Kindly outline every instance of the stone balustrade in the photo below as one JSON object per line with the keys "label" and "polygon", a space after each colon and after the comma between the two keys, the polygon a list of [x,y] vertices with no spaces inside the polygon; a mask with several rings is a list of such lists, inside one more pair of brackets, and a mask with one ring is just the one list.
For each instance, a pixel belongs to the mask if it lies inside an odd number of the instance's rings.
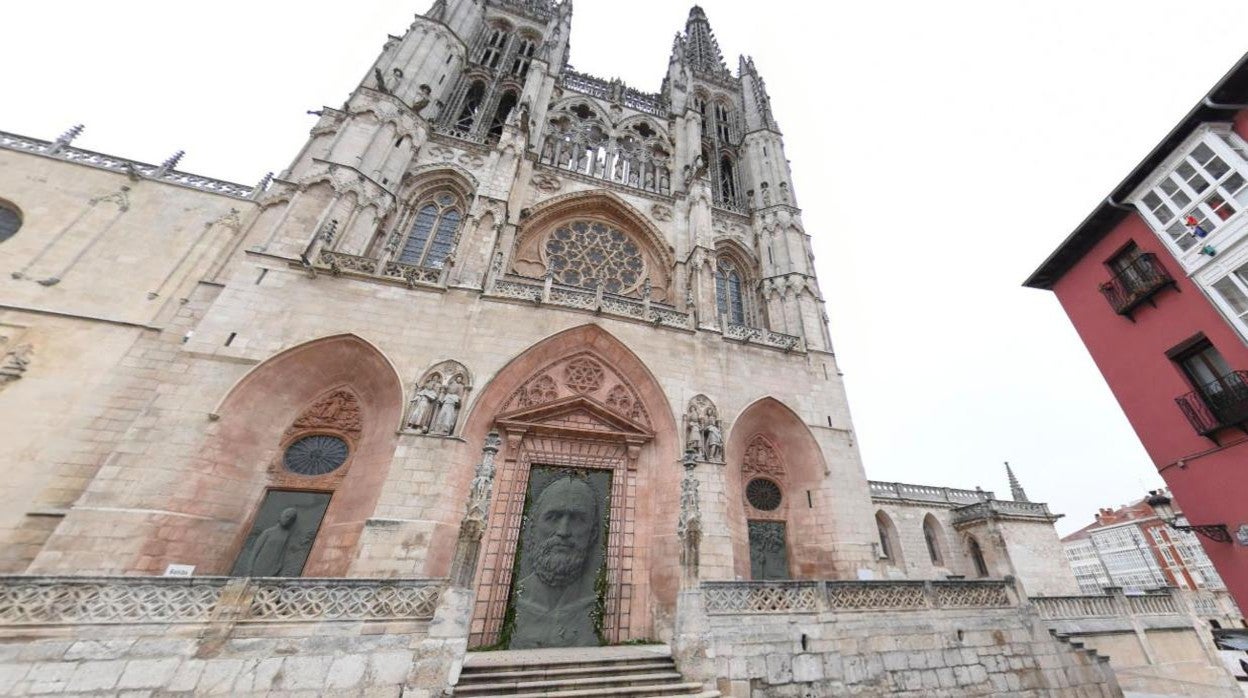
{"label": "stone balustrade", "polygon": [[996,498],[992,491],[968,490],[889,482],[869,481],[871,497],[878,498],[960,504],[970,504]]}
{"label": "stone balustrade", "polygon": [[694,329],[692,317],[664,304],[639,300],[613,294],[552,283],[547,284],[511,279],[497,279],[492,284],[487,297],[529,301],[561,307],[590,311],[606,315],[643,321],[659,326],[690,331]]}
{"label": "stone balustrade", "polygon": [[0,576],[0,625],[19,626],[166,623],[206,623],[225,614],[241,623],[282,622],[431,620],[446,583],[442,580],[269,578],[261,579],[214,577],[171,578],[161,577],[44,577]]}
{"label": "stone balustrade", "polygon": [[1016,605],[1010,593],[1010,582],[1006,580],[944,581],[827,581],[703,582],[702,587],[707,613],[713,615],[923,610],[938,609],[1008,608]]}
{"label": "stone balustrade", "polygon": [[1051,519],[1055,518],[1048,508],[1047,504],[1041,503],[991,499],[958,508],[953,511],[953,520],[955,524],[981,519],[1003,516],[1025,517]]}
{"label": "stone balustrade", "polygon": [[787,351],[805,351],[801,338],[760,328],[728,322],[724,322],[723,336],[728,339],[780,349]]}
{"label": "stone balustrade", "polygon": [[1078,619],[1085,618],[1112,617],[1118,615],[1120,610],[1113,596],[1080,595],[1082,596],[1073,596],[1032,597],[1030,600],[1041,618],[1048,620]]}
{"label": "stone balustrade", "polygon": [[56,148],[54,143],[0,131],[0,147],[64,160],[132,176],[145,178],[241,199],[251,198],[255,191],[254,187],[242,185],[183,172],[133,160],[103,154],[66,145]]}
{"label": "stone balustrade", "polygon": [[411,287],[423,286],[430,287],[441,287],[444,270],[414,266],[393,261],[383,263],[379,259],[326,250],[321,250],[318,258],[319,266],[336,276],[347,274],[351,276],[384,278],[404,282]]}
{"label": "stone balustrade", "polygon": [[1041,619],[1059,621],[1104,618],[1118,618],[1197,615],[1203,617],[1225,617],[1225,613],[1211,593],[1173,590],[1164,590],[1140,595],[1126,595],[1119,592],[1099,595],[1055,596],[1039,596],[1029,598]]}

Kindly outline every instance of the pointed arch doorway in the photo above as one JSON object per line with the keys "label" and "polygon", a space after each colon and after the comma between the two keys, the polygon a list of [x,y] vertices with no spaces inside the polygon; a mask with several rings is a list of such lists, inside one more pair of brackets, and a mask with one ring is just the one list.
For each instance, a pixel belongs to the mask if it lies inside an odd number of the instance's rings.
{"label": "pointed arch doorway", "polygon": [[616,361],[593,350],[582,350],[531,368],[527,378],[506,397],[490,424],[504,436],[484,549],[477,577],[477,594],[470,645],[512,648],[594,646],[621,642],[644,636],[649,631],[650,567],[647,527],[653,522],[638,510],[648,510],[650,493],[656,484],[652,472],[656,435],[647,401]]}

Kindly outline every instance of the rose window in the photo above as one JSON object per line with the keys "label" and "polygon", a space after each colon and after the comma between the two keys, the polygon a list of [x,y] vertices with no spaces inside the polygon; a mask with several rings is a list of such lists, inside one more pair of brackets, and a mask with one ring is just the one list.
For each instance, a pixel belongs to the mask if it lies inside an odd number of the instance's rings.
{"label": "rose window", "polygon": [[560,283],[594,289],[601,285],[605,292],[620,294],[636,291],[645,279],[646,266],[639,247],[630,237],[623,232],[600,222],[578,221],[558,227],[550,236],[544,246],[547,268]]}
{"label": "rose window", "polygon": [[760,511],[774,511],[779,508],[782,498],[780,487],[770,480],[758,478],[749,482],[746,489],[746,498],[750,505]]}
{"label": "rose window", "polygon": [[586,358],[578,358],[569,362],[565,370],[566,383],[568,387],[580,393],[590,393],[600,388],[604,377],[604,370],[598,363]]}
{"label": "rose window", "polygon": [[284,455],[284,464],[287,470],[298,474],[311,476],[324,475],[338,469],[346,462],[349,451],[347,443],[342,438],[326,435],[312,435],[300,439],[288,447]]}

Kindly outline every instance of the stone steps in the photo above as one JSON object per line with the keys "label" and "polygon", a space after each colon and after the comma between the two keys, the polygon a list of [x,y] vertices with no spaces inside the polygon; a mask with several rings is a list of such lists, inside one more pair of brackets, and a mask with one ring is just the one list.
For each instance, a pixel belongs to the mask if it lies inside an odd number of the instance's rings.
{"label": "stone steps", "polygon": [[702,684],[686,681],[678,671],[666,645],[630,647],[579,648],[478,653],[469,653],[453,695],[459,698],[506,696],[513,698],[591,698],[615,696],[634,698],[684,697],[695,698],[719,698],[718,691],[705,691]]}

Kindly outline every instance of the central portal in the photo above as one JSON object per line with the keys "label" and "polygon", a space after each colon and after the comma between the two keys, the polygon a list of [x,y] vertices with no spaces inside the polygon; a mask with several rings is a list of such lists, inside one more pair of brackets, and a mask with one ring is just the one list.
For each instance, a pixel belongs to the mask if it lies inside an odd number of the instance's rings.
{"label": "central portal", "polygon": [[530,470],[521,535],[517,551],[509,617],[513,624],[508,649],[521,649],[598,646],[605,643],[603,623],[607,588],[607,544],[610,523],[611,471],[535,465]]}

